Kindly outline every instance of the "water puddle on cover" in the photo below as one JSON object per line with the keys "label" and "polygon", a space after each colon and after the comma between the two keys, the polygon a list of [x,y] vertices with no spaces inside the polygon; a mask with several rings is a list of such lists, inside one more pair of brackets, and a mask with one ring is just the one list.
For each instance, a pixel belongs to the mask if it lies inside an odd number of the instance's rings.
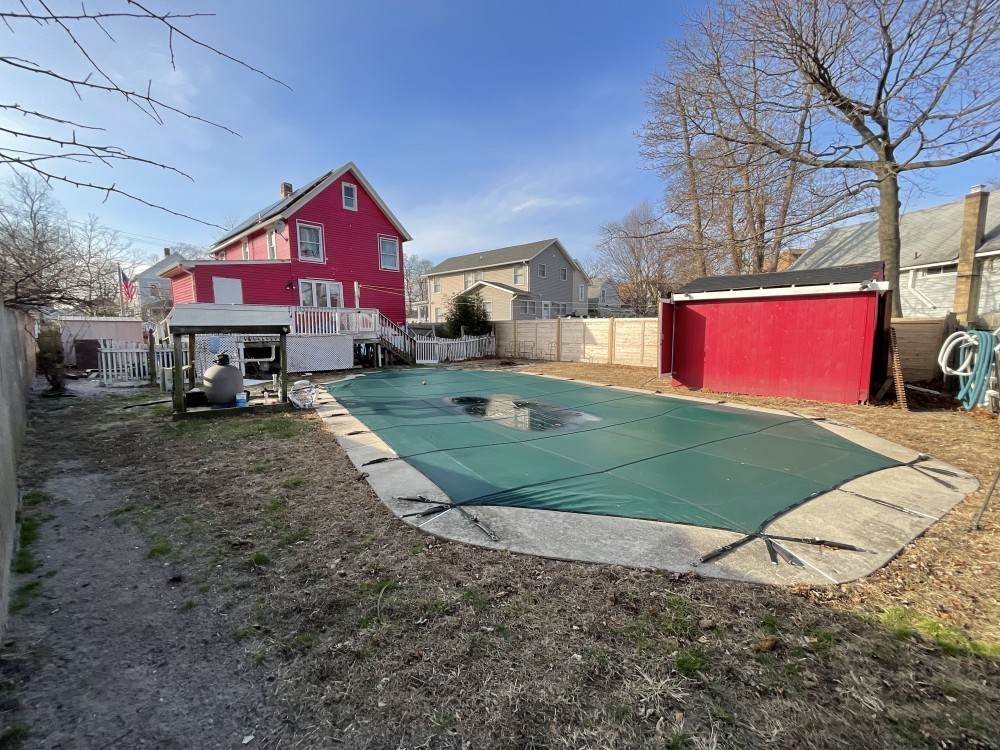
{"label": "water puddle on cover", "polygon": [[598,417],[547,402],[498,394],[489,397],[483,396],[473,396],[451,397],[445,399],[446,403],[460,408],[463,413],[488,420],[510,428],[524,431],[539,432],[555,430],[589,421],[596,421]]}

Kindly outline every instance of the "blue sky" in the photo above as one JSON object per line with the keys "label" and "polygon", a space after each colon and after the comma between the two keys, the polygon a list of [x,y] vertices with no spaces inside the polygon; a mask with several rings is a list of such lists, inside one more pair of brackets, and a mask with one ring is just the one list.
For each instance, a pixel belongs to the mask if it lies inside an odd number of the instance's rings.
{"label": "blue sky", "polygon": [[[113,46],[98,29],[85,34],[111,72],[142,89],[151,78],[154,92],[180,107],[233,128],[241,137],[168,115],[163,126],[111,99],[88,94],[82,102],[68,98],[66,89],[17,79],[3,82],[13,97],[109,128],[103,139],[185,170],[194,182],[165,171],[127,166],[92,171],[94,180],[112,180],[150,200],[215,223],[242,218],[276,199],[280,181],[298,185],[346,162],[354,160],[414,237],[406,250],[434,261],[456,254],[556,236],[584,262],[592,252],[602,223],[619,218],[637,202],[659,199],[662,185],[639,156],[635,134],[645,119],[643,85],[662,63],[664,40],[677,34],[684,5],[672,2],[521,2],[343,0],[276,3],[251,0],[209,3],[171,2],[171,10],[215,11],[216,17],[190,20],[186,29],[285,82],[290,90],[181,42],[175,43],[178,71],[170,69],[165,35],[140,26],[112,26]],[[150,253],[179,242],[208,245],[220,232],[116,197],[108,201],[82,190],[59,188],[56,195],[76,218],[93,212]],[[1000,173],[994,159],[938,171],[933,192],[910,197],[906,209],[961,197],[973,183],[995,181]],[[73,66],[80,54],[68,46],[53,46],[53,32],[20,27],[5,40],[31,59],[44,42],[46,64]]]}

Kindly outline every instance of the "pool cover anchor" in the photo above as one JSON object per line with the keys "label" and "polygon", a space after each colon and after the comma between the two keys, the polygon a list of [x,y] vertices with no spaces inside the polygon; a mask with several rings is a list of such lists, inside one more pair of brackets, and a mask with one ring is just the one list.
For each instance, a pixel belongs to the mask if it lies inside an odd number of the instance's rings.
{"label": "pool cover anchor", "polygon": [[443,503],[430,500],[421,495],[415,496],[396,496],[395,500],[423,503],[433,503],[433,507],[421,511],[400,516],[401,518],[430,516],[456,509],[495,543],[499,544],[501,540],[495,532],[479,519],[477,515],[471,513],[461,506],[453,503]]}
{"label": "pool cover anchor", "polygon": [[764,542],[771,563],[777,565],[780,559],[791,565],[798,567],[815,567],[808,564],[779,542],[791,542],[831,548],[838,550],[875,554],[875,552],[855,545],[825,539],[817,537],[809,538],[781,536],[756,533],[744,537],[714,550],[700,557],[691,563],[692,567],[697,567],[702,564],[718,559],[730,553],[749,542],[756,539],[760,539]]}

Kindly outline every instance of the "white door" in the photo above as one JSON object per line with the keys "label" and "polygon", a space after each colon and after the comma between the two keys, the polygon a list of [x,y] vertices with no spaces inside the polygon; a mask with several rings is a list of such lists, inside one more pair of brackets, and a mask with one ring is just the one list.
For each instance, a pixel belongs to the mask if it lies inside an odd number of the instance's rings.
{"label": "white door", "polygon": [[551,302],[542,302],[541,307],[542,311],[541,315],[542,319],[549,319],[551,314]]}
{"label": "white door", "polygon": [[242,283],[240,279],[236,279],[221,277],[213,277],[213,291],[215,304],[243,304]]}

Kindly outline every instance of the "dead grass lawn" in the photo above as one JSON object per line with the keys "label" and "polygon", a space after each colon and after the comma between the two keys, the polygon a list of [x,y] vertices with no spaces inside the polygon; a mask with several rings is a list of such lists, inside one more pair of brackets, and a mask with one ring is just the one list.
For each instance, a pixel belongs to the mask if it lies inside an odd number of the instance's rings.
{"label": "dead grass lawn", "polygon": [[[109,472],[125,500],[117,518],[141,526],[152,540],[170,539],[171,557],[187,572],[194,601],[224,613],[251,661],[272,683],[294,726],[295,746],[353,748],[895,748],[1000,748],[1000,659],[972,652],[1000,653],[996,618],[997,508],[987,515],[985,531],[966,534],[974,498],[910,548],[882,574],[841,589],[780,589],[605,566],[539,560],[435,540],[391,517],[315,417],[297,414],[171,424],[161,407],[122,410],[121,397],[45,405],[34,420],[25,475],[29,484],[55,456]],[[919,448],[976,473],[981,482],[997,461],[997,425],[956,414],[905,414],[889,409],[845,408],[754,399],[758,403],[827,415]],[[644,370],[542,364],[528,369],[601,382],[657,388]]]}

